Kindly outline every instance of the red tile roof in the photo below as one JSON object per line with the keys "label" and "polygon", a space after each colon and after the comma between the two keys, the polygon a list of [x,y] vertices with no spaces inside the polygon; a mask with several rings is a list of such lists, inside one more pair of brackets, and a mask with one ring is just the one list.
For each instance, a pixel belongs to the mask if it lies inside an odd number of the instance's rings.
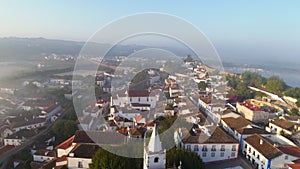
{"label": "red tile roof", "polygon": [[0,155],[1,155],[15,148],[15,146],[11,145],[8,145],[0,147]]}
{"label": "red tile roof", "polygon": [[224,121],[230,128],[235,129],[239,129],[247,126],[252,124],[251,122],[247,120],[243,117],[239,116],[241,117],[234,118],[234,117],[223,118],[222,121]]}
{"label": "red tile roof", "polygon": [[278,147],[279,150],[286,154],[297,157],[300,157],[300,147],[290,146],[281,146],[283,147]]}
{"label": "red tile roof", "polygon": [[149,93],[148,90],[129,90],[128,94],[130,98],[131,97],[149,97]]}
{"label": "red tile roof", "polygon": [[272,123],[284,129],[289,130],[293,130],[294,128],[294,126],[295,124],[289,121],[282,119],[273,119],[275,120],[271,120],[270,123]]}
{"label": "red tile roof", "polygon": [[288,166],[292,169],[300,169],[300,164],[288,164]]}
{"label": "red tile roof", "polygon": [[[279,149],[275,147],[265,139],[259,135],[257,134],[253,134],[255,135],[250,136],[245,139],[245,141],[260,153],[265,157],[268,159],[272,159],[281,155],[282,155],[282,153]],[[260,142],[262,139],[262,144],[260,144]]]}
{"label": "red tile roof", "polygon": [[55,149],[65,149],[69,148],[72,144],[75,137],[75,135],[71,137],[66,140],[57,146]]}

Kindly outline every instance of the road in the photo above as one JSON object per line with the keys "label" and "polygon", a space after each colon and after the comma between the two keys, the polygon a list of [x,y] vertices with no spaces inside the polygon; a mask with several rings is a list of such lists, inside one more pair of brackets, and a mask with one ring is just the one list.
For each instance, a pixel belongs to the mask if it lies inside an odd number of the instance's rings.
{"label": "road", "polygon": [[[29,140],[23,143],[22,145],[15,148],[0,156],[0,169],[4,169],[7,164],[10,160],[10,157],[16,154],[32,144],[37,140],[39,140],[41,136],[48,133],[51,129],[51,128],[54,123],[50,123],[45,130],[42,131],[33,137]],[[61,113],[63,114],[56,120],[58,120],[64,117],[65,113]],[[64,112],[68,112],[67,111],[72,108],[70,107],[66,110],[64,110]]]}

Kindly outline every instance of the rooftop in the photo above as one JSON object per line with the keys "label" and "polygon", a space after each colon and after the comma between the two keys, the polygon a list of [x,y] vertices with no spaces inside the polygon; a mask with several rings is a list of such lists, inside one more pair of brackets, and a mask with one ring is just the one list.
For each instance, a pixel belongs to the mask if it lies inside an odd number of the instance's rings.
{"label": "rooftop", "polygon": [[281,146],[283,147],[278,147],[279,150],[286,154],[300,158],[300,147],[290,146]]}
{"label": "rooftop", "polygon": [[238,133],[243,134],[249,135],[250,134],[256,134],[254,133],[259,134],[271,134],[265,130],[255,127],[251,128],[240,128],[236,130]]}
{"label": "rooftop", "polygon": [[208,135],[203,132],[199,133],[201,134],[194,135],[194,134],[190,132],[182,139],[183,143],[192,143],[197,144],[195,143],[204,144],[209,144],[226,143],[234,143],[238,144],[238,141],[237,141],[233,138],[230,136],[219,127],[218,128],[217,126],[213,132],[212,130],[215,128],[210,128],[211,132],[212,132],[211,136]]}
{"label": "rooftop", "polygon": [[116,145],[126,143],[127,138],[123,135],[115,132],[111,132],[105,131],[106,132],[96,131],[86,131],[80,130],[76,132],[75,135],[73,142],[76,143],[83,143],[100,144],[104,144],[102,145],[109,144],[114,144]]}
{"label": "rooftop", "polygon": [[72,157],[87,158],[92,158],[97,151],[100,147],[98,145],[84,144],[77,144],[74,148],[69,154],[69,157],[71,157],[70,154],[72,153],[75,155]]}
{"label": "rooftop", "polygon": [[35,135],[37,134],[32,130],[24,129],[21,130],[13,134],[8,136],[8,137],[5,138],[8,139],[16,139],[29,138],[34,136]]}
{"label": "rooftop", "polygon": [[65,149],[69,148],[72,144],[73,140],[74,140],[75,136],[73,136],[69,138],[57,146],[56,149]]}
{"label": "rooftop", "polygon": [[[253,134],[255,135],[250,136],[245,139],[246,142],[253,147],[260,153],[265,157],[268,159],[272,159],[281,155],[283,153],[280,150],[275,147],[265,139],[257,134]],[[263,144],[260,144],[261,143]]]}
{"label": "rooftop", "polygon": [[224,121],[230,128],[235,129],[240,129],[252,124],[251,122],[247,120],[243,117],[240,116],[236,118],[232,117],[223,118],[222,121]]}
{"label": "rooftop", "polygon": [[269,122],[274,124],[284,129],[289,130],[293,130],[294,128],[295,123],[294,125],[294,123],[283,119],[276,119],[269,121]]}

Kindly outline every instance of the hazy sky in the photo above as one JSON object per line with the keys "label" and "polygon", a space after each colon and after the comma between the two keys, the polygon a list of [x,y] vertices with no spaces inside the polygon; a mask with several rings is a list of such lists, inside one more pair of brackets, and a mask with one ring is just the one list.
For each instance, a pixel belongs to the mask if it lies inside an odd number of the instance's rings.
{"label": "hazy sky", "polygon": [[273,57],[275,61],[280,57],[285,57],[287,61],[299,57],[300,51],[299,47],[300,43],[300,1],[296,0],[224,0],[207,0],[203,1],[197,0],[192,1],[158,0],[145,1],[139,0],[118,0],[101,1],[65,0],[1,0],[0,3],[0,37],[16,36],[27,37],[39,37],[85,41],[100,28],[111,21],[127,15],[143,12],[161,12],[178,16],[192,23],[205,33],[212,41],[223,56],[227,57],[238,58],[242,54],[246,57],[250,57],[254,55],[261,57]]}

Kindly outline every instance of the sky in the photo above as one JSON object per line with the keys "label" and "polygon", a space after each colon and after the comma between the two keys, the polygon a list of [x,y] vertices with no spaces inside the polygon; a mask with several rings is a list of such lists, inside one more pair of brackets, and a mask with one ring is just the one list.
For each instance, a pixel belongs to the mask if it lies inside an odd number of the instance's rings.
{"label": "sky", "polygon": [[148,12],[160,12],[177,16],[193,24],[205,34],[217,48],[218,52],[226,58],[240,59],[243,54],[242,60],[245,61],[253,56],[259,57],[263,57],[277,61],[285,60],[287,62],[292,62],[299,57],[300,51],[299,47],[300,41],[300,1],[296,0],[250,0],[193,0],[189,1],[163,0],[153,0],[149,1],[133,0],[88,1],[78,0],[45,0],[41,1],[35,0],[0,0],[0,37],[42,37],[46,38],[85,41],[104,25],[119,18],[137,13]]}

